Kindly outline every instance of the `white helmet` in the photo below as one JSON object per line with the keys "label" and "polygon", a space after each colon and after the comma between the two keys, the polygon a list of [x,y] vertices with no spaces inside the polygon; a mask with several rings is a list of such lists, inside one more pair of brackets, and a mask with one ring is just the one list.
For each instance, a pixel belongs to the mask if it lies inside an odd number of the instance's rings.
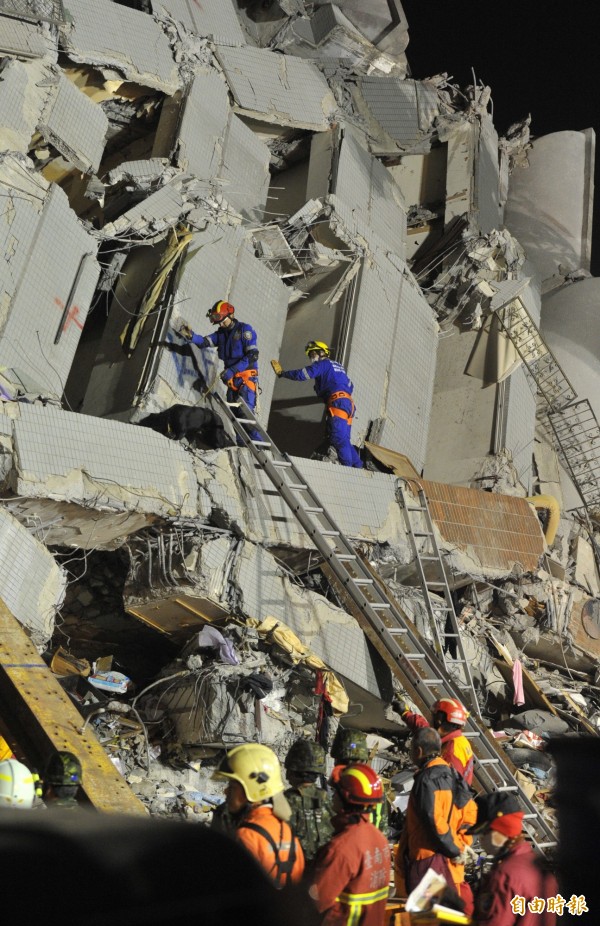
{"label": "white helmet", "polygon": [[31,809],[34,801],[35,789],[34,779],[30,770],[22,763],[14,759],[10,759],[0,762],[0,808]]}

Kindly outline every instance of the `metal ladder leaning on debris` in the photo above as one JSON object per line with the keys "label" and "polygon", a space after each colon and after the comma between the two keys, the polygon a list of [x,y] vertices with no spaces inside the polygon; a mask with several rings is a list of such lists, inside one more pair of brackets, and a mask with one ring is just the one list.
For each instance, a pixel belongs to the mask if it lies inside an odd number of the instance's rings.
{"label": "metal ladder leaning on debris", "polygon": [[[479,703],[475,692],[469,660],[466,656],[448,581],[445,566],[439,550],[425,491],[418,481],[398,479],[396,495],[400,505],[420,581],[423,597],[435,643],[434,648],[456,688],[461,690],[461,702],[467,700],[471,712],[481,717]],[[433,582],[440,588],[444,598],[444,605],[434,605],[430,593]],[[435,612],[442,613],[445,619],[446,626],[450,625],[450,631],[441,634]],[[410,500],[402,482],[413,484],[417,494],[417,500]],[[435,580],[427,579],[425,567],[428,562],[436,572]],[[449,641],[454,641],[454,655],[448,655]],[[419,517],[424,521],[424,531],[418,521]],[[419,541],[423,541],[425,549],[419,549]],[[459,677],[462,669],[463,678]]]}
{"label": "metal ladder leaning on debris", "polygon": [[[496,314],[503,330],[517,352],[538,392],[547,405],[546,414],[558,446],[558,452],[581,498],[586,517],[589,521],[590,511],[600,503],[600,427],[588,399],[576,401],[577,393],[543,338],[539,330],[520,299],[514,298],[498,308]],[[595,550],[599,566],[600,558]]]}
{"label": "metal ladder leaning on debris", "polygon": [[[244,401],[229,403],[215,391],[212,398],[246,448],[253,454],[257,465],[269,479],[381,642],[395,667],[409,680],[428,708],[444,693],[459,699],[463,696],[448,676],[443,665],[400,611],[385,589],[381,586],[321,503],[291,459],[279,450]],[[533,844],[541,853],[556,845],[555,835],[551,827],[521,790],[501,749],[492,739],[477,715],[471,714],[464,731],[471,740],[475,756],[475,771],[478,782],[487,791],[519,791]],[[246,424],[259,433],[261,440],[252,440],[244,428]],[[233,412],[234,407],[240,409],[244,417],[237,418]]]}

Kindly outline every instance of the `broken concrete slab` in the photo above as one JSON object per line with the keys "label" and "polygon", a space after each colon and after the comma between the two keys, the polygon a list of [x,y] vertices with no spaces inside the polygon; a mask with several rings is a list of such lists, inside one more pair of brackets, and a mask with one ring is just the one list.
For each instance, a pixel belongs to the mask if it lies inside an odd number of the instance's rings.
{"label": "broken concrete slab", "polygon": [[5,55],[23,59],[45,58],[56,61],[57,56],[57,43],[56,36],[46,22],[30,22],[10,16],[0,15],[0,51]]}
{"label": "broken concrete slab", "polygon": [[150,0],[150,8],[157,18],[166,13],[184,26],[186,30],[198,36],[210,38],[213,42],[231,45],[244,45],[246,41],[240,22],[234,0],[203,0],[192,4],[185,0]]}
{"label": "broken concrete slab", "polygon": [[56,615],[63,603],[67,582],[67,575],[41,541],[37,539],[3,507],[0,511],[0,537],[3,553],[0,563],[0,598],[18,621],[26,630],[35,646],[45,648],[53,634]]}
{"label": "broken concrete slab", "polygon": [[[17,518],[26,499],[42,514],[48,501],[52,512],[60,512],[56,518],[51,518],[44,535],[47,542],[89,548],[110,543],[145,524],[151,523],[158,516],[198,516],[200,503],[193,471],[186,452],[176,444],[148,429],[71,413],[47,406],[4,402],[0,409],[0,416],[10,418],[13,438],[13,466],[5,487],[6,503],[10,504],[11,493],[19,497],[13,510]],[[23,518],[26,524],[28,515],[25,505]],[[75,522],[71,528],[69,522],[72,514]],[[86,528],[77,527],[83,521]],[[89,509],[87,516],[82,509]]]}
{"label": "broken concrete slab", "polygon": [[223,196],[232,207],[246,217],[261,220],[265,208],[269,183],[269,149],[233,112],[230,106],[225,82],[215,70],[197,72],[187,90],[183,102],[181,119],[175,144],[175,162],[185,171],[202,180],[218,180]]}
{"label": "broken concrete slab", "polygon": [[0,219],[0,245],[4,258],[0,279],[2,290],[0,298],[0,345],[3,365],[21,370],[44,386],[47,395],[61,396],[93,295],[99,271],[96,255],[98,243],[72,212],[66,196],[58,186],[48,183],[31,169],[31,162],[19,155],[5,154],[0,160],[0,188],[4,191],[6,207]]}
{"label": "broken concrete slab", "polygon": [[76,62],[98,65],[103,72],[115,71],[129,80],[172,94],[181,86],[179,74],[166,36],[160,25],[149,15],[108,0],[95,0],[93,6],[84,0],[69,0],[70,23],[62,28],[63,43],[69,58]]}
{"label": "broken concrete slab", "polygon": [[248,47],[236,48],[218,45],[215,51],[237,105],[236,109],[244,114],[257,119],[314,131],[325,131],[337,107],[332,93],[325,79],[313,64],[287,55],[277,54],[268,50]]}

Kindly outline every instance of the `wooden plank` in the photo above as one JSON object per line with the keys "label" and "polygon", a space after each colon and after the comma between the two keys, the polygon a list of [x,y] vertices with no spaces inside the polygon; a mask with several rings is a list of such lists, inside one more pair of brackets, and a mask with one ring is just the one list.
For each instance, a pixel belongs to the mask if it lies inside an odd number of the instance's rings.
{"label": "wooden plank", "polygon": [[110,813],[147,814],[145,806],[134,794],[116,769],[89,726],[82,732],[84,720],[53,674],[43,661],[19,622],[15,618],[0,599],[0,712],[6,725],[22,749],[28,763],[41,770],[53,750],[67,750],[76,755],[82,764],[83,794],[97,810]]}

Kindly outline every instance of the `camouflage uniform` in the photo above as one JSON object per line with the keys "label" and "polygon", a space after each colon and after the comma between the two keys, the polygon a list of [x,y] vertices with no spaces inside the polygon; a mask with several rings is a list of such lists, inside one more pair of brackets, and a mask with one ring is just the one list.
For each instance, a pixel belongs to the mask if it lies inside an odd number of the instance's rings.
{"label": "camouflage uniform", "polygon": [[331,798],[328,793],[317,785],[317,779],[326,774],[326,758],[324,749],[318,744],[304,739],[299,739],[294,742],[287,755],[284,764],[290,781],[295,778],[294,784],[284,792],[292,810],[291,825],[302,846],[307,864],[313,863],[318,850],[329,842],[333,834]]}
{"label": "camouflage uniform", "polygon": [[329,794],[315,784],[308,783],[296,788],[289,788],[284,793],[292,810],[292,816],[289,822],[292,827],[302,846],[307,863],[312,862],[321,847],[329,842],[334,831],[331,819],[333,814]]}

